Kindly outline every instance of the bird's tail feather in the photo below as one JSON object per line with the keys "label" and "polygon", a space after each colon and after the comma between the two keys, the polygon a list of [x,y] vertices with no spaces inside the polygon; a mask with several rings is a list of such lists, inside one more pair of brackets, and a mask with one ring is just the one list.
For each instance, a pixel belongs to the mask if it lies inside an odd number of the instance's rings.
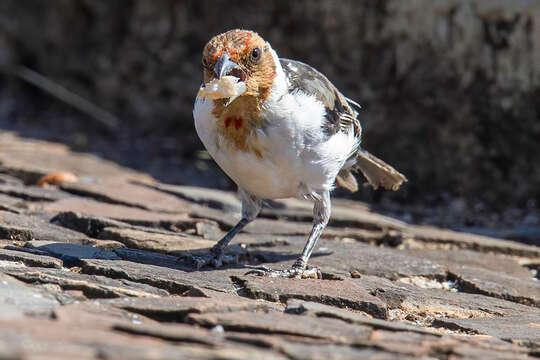
{"label": "bird's tail feather", "polygon": [[363,149],[359,149],[357,153],[357,162],[355,167],[361,170],[361,171],[368,181],[371,186],[376,189],[380,186],[386,189],[397,191],[403,182],[407,182],[407,178],[402,174],[386,163]]}
{"label": "bird's tail feather", "polygon": [[346,167],[341,170],[336,178],[336,186],[345,188],[352,192],[356,192],[358,189],[358,183],[351,171],[352,170],[360,170],[369,182],[367,183],[377,190],[380,186],[386,189],[397,191],[402,183],[407,181],[407,178],[402,174],[386,163],[363,149],[359,149],[356,154],[356,163],[354,166]]}
{"label": "bird's tail feather", "polygon": [[346,189],[352,192],[354,192],[358,191],[358,184],[356,179],[349,169],[342,169],[338,174],[336,178],[336,186],[345,188]]}

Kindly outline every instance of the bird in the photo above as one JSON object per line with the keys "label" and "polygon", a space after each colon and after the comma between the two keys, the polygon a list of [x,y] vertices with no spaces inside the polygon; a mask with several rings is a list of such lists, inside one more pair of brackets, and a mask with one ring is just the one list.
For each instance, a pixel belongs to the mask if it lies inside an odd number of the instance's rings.
{"label": "bird", "polygon": [[316,268],[308,267],[308,260],[331,215],[330,192],[338,186],[354,192],[358,190],[358,182],[353,174],[360,171],[374,188],[397,190],[408,178],[361,147],[362,128],[358,116],[361,106],[341,93],[322,73],[302,62],[279,57],[270,44],[254,31],[234,29],[215,36],[204,46],[202,57],[203,82],[194,103],[193,114],[196,132],[207,151],[223,171],[237,184],[242,206],[242,217],[206,255],[193,258],[198,269],[207,265],[218,267],[223,265],[225,249],[235,235],[256,218],[266,200],[295,197],[313,200],[313,226],[303,250],[291,268],[283,270],[264,269],[265,275],[295,278],[312,277]]}

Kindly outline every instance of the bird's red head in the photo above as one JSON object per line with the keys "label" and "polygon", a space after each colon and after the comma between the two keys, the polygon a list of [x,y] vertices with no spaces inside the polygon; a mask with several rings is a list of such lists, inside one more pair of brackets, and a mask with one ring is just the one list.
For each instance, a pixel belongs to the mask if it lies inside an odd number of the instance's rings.
{"label": "bird's red head", "polygon": [[275,75],[276,68],[269,44],[264,41],[257,33],[251,31],[235,29],[218,35],[212,38],[206,45],[204,49],[202,61],[204,76],[204,83],[206,84],[212,80],[224,76],[229,75],[237,77],[246,84],[246,91],[241,97],[250,96],[256,97],[258,101],[263,101],[268,97]]}

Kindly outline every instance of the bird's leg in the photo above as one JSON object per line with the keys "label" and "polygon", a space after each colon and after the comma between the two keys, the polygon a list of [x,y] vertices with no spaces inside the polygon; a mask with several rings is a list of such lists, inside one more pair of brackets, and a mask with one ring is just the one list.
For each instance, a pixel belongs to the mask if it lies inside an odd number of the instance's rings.
{"label": "bird's leg", "polygon": [[331,212],[331,204],[329,191],[325,191],[320,193],[316,196],[313,210],[314,216],[312,229],[307,242],[300,257],[295,262],[289,270],[271,270],[263,267],[256,270],[248,272],[273,277],[292,277],[297,278],[310,277],[320,277],[320,271],[316,268],[307,269],[307,264],[317,241],[325,228],[329,220]]}
{"label": "bird's leg", "polygon": [[[207,255],[199,256],[190,255],[188,261],[197,268],[197,270],[206,265],[211,265],[215,267],[219,267],[223,265],[223,262],[232,263],[236,262],[238,259],[227,259],[224,254],[224,250],[237,233],[238,233],[248,224],[256,218],[260,211],[262,206],[262,200],[248,193],[240,187],[238,191],[242,201],[242,219],[231,229],[227,233],[227,234],[212,247]],[[185,261],[186,259],[182,257],[181,261]]]}

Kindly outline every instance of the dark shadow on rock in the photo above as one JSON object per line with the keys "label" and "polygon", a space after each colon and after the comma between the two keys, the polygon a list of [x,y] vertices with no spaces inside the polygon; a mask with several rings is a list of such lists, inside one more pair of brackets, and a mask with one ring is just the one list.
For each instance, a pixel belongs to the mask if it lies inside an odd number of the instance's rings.
{"label": "dark shadow on rock", "polygon": [[[292,253],[288,252],[287,253],[278,251],[258,250],[253,250],[249,253],[249,257],[252,258],[252,261],[258,263],[276,263],[280,262],[293,261],[297,259],[301,254]],[[320,252],[315,252],[311,255],[311,259],[324,256],[328,256],[334,253],[330,251]]]}
{"label": "dark shadow on rock", "polygon": [[68,267],[77,265],[81,259],[91,259],[114,260],[122,260],[114,251],[103,250],[99,248],[90,246],[50,241],[34,240],[26,243],[24,248],[19,248],[22,250],[26,249],[30,252],[37,251],[59,259],[63,261],[64,265]]}
{"label": "dark shadow on rock", "polygon": [[[80,260],[87,259],[110,260],[124,260],[142,264],[164,267],[188,272],[199,271],[212,271],[217,269],[207,266],[197,270],[195,266],[179,261],[182,258],[188,258],[192,255],[201,255],[209,252],[211,248],[185,251],[178,251],[173,255],[143,250],[127,248],[119,248],[111,251],[105,250],[90,246],[57,242],[33,240],[26,243],[24,248],[18,248],[22,251],[34,252],[37,251],[62,260],[66,266],[70,267],[79,265]],[[297,259],[300,254],[268,251],[258,251],[253,255],[246,251],[240,252],[234,250],[243,249],[233,245],[228,253],[235,256],[239,259],[237,263],[233,264],[226,264],[219,269],[250,269],[245,265],[258,265],[262,263],[275,263],[292,261]],[[312,255],[313,258],[323,256],[327,256],[333,254],[330,252],[317,252]]]}
{"label": "dark shadow on rock", "polygon": [[[115,253],[123,260],[131,261],[144,264],[170,268],[189,272],[200,271],[213,271],[217,269],[210,266],[201,267],[198,271],[195,266],[178,260],[184,258],[189,259],[190,256],[207,254],[210,250],[210,248],[194,250],[176,251],[174,256],[172,255],[134,249],[123,248],[121,249],[116,249]],[[263,263],[276,263],[292,261],[296,260],[301,254],[267,251],[257,251],[255,255],[251,255],[249,251],[245,251],[240,253],[234,251],[235,248],[233,244],[230,251],[226,251],[226,254],[235,256],[239,259],[237,263],[225,264],[219,269],[244,269],[249,270],[251,265],[259,265]],[[317,252],[312,255],[312,258],[331,255],[331,252]]]}

